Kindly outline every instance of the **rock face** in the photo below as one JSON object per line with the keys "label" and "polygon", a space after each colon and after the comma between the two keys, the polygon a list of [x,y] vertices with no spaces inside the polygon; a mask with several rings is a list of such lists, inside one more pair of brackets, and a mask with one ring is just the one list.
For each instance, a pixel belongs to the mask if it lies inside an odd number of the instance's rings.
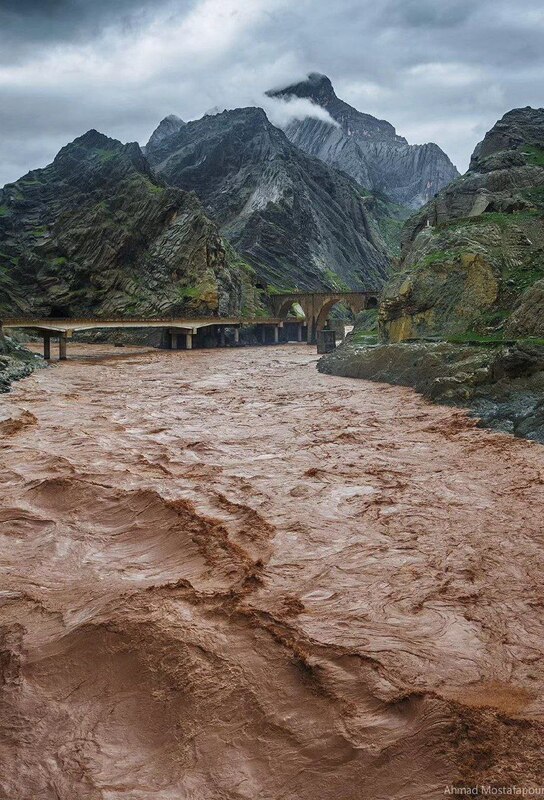
{"label": "rock face", "polygon": [[475,149],[468,172],[445,189],[406,224],[403,236],[403,256],[399,269],[385,288],[381,310],[381,331],[385,341],[400,341],[408,338],[474,333],[478,335],[490,334],[512,338],[544,335],[544,125],[544,109],[525,108],[512,110],[500,120]]}
{"label": "rock face", "polygon": [[360,112],[337,97],[328,77],[312,72],[305,81],[268,93],[271,97],[288,99],[294,97],[305,98],[325,109],[337,124],[333,125],[323,120],[311,118],[291,122],[285,130],[290,140],[304,151],[349,174],[363,186],[386,195],[397,203],[417,209],[458,176],[458,172],[445,153],[435,144],[409,145],[406,139],[396,134],[395,128],[388,122]]}
{"label": "rock face", "polygon": [[152,134],[147,144],[144,149],[144,153],[149,148],[153,149],[156,146],[164,139],[173,134],[178,132],[186,123],[179,117],[172,114],[163,119]]}
{"label": "rock face", "polygon": [[247,265],[228,257],[215,225],[205,215],[195,196],[165,185],[154,176],[137,143],[123,145],[93,130],[63,148],[50,166],[32,172],[0,191],[0,313],[62,316],[81,314],[112,315],[159,315],[189,311],[193,313],[236,313],[255,301],[255,291]]}
{"label": "rock face", "polygon": [[388,268],[388,259],[378,227],[367,207],[364,192],[355,181],[305,154],[291,143],[282,131],[272,125],[262,110],[256,107],[227,111],[190,122],[174,134],[148,145],[147,155],[156,171],[167,183],[196,193],[210,216],[219,224],[221,232],[252,265],[262,281],[279,288],[319,289],[324,288],[376,288],[383,284]]}
{"label": "rock face", "polygon": [[[25,348],[10,338],[5,336],[0,329],[0,394],[9,391],[11,383],[27,376],[35,369],[44,365],[43,359],[31,353]],[[0,414],[0,434],[3,433],[3,422]]]}

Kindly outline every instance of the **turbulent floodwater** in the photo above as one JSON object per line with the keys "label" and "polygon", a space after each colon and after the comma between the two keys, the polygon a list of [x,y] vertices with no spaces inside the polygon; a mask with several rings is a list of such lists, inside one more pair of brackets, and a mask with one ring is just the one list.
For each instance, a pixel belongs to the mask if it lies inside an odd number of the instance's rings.
{"label": "turbulent floodwater", "polygon": [[319,375],[314,353],[304,346],[183,352],[133,351],[70,345],[71,361],[34,374],[1,399],[0,515],[2,578],[0,597],[0,797],[15,800],[341,800],[442,797],[445,785],[483,783],[532,787],[542,784],[543,575],[544,448],[479,429],[461,411],[429,405],[408,389]]}

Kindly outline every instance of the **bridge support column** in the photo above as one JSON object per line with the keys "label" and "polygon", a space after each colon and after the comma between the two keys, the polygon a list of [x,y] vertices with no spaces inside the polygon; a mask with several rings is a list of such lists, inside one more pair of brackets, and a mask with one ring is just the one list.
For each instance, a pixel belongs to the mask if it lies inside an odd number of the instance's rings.
{"label": "bridge support column", "polygon": [[43,333],[43,354],[44,360],[51,360],[51,343],[50,338],[51,338],[49,333]]}
{"label": "bridge support column", "polygon": [[313,318],[308,318],[307,323],[307,344],[310,345],[315,344],[316,340],[316,322],[315,317],[311,317]]}
{"label": "bridge support column", "polygon": [[297,327],[297,340],[298,342],[302,342],[303,324],[301,323],[299,323]]}
{"label": "bridge support column", "polygon": [[177,350],[179,346],[178,343],[178,334],[172,331],[171,336],[171,348],[175,350]]}
{"label": "bridge support column", "polygon": [[237,326],[234,330],[234,341],[235,345],[238,345],[240,341],[240,330]]}
{"label": "bridge support column", "polygon": [[64,334],[59,334],[59,360],[67,360],[67,336]]}
{"label": "bridge support column", "polygon": [[187,333],[185,334],[186,338],[186,348],[187,350],[191,350],[193,346],[193,334],[191,333]]}
{"label": "bridge support column", "polygon": [[274,342],[276,345],[279,341],[279,327],[280,326],[276,325],[274,327]]}

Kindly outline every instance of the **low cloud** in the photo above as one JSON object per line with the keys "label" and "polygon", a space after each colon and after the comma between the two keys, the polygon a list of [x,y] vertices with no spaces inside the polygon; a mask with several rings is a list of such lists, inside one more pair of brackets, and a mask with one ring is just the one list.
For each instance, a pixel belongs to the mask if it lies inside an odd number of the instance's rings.
{"label": "low cloud", "polygon": [[259,104],[265,111],[270,121],[273,125],[285,129],[293,120],[302,120],[306,118],[312,118],[320,120],[329,124],[335,127],[340,127],[337,123],[325,109],[317,105],[310,100],[305,98],[274,98],[263,95],[261,102]]}
{"label": "low cloud", "polygon": [[262,94],[272,87],[286,86],[312,70],[329,75],[338,95],[362,111],[391,122],[411,143],[435,140],[463,171],[477,142],[502,114],[513,107],[544,105],[544,13],[540,0],[520,0],[515,6],[507,0],[382,0],[339,0],[332,4],[326,0],[157,0],[152,4],[143,0],[97,0],[93,4],[79,0],[0,0],[0,185],[50,161],[62,146],[92,127],[123,141],[146,141],[160,120],[172,112],[187,120],[200,117],[209,109],[263,105],[273,123],[283,127],[292,119],[327,114],[306,100],[265,100]]}

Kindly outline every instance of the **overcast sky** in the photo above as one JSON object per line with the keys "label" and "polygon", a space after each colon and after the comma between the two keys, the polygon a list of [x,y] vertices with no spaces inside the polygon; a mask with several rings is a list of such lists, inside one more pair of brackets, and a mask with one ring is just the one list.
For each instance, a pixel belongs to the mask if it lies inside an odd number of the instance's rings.
{"label": "overcast sky", "polygon": [[160,119],[173,112],[187,120],[197,118],[211,108],[261,104],[263,91],[301,78],[309,71],[323,72],[330,76],[338,95],[361,110],[388,120],[412,143],[437,142],[464,172],[472,149],[495,120],[512,107],[544,105],[544,7],[541,0],[367,0],[153,0],[0,0],[0,185],[52,160],[59,148],[92,127],[121,140],[145,142]]}

